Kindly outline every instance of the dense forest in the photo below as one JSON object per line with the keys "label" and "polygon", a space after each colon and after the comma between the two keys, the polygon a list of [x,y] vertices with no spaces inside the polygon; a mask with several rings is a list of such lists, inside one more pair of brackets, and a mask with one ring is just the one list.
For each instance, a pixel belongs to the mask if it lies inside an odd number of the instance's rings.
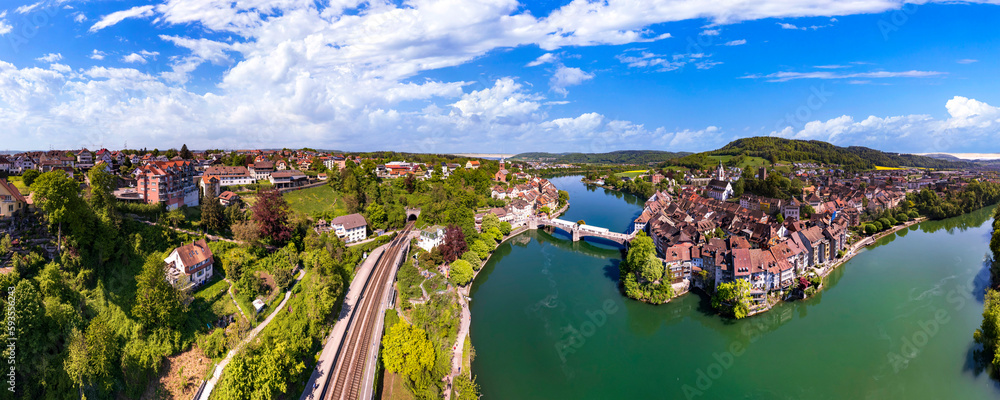
{"label": "dense forest", "polygon": [[519,154],[512,158],[517,160],[538,161],[544,161],[556,163],[577,164],[627,164],[644,165],[652,163],[658,163],[684,156],[690,154],[686,152],[674,152],[643,150],[627,150],[604,153],[574,153],[558,154],[539,152]]}
{"label": "dense forest", "polygon": [[717,150],[706,153],[710,155],[747,155],[765,158],[772,162],[779,161],[812,161],[827,164],[838,164],[851,171],[872,169],[876,166],[895,167],[958,168],[969,168],[975,165],[968,162],[957,162],[907,154],[888,153],[860,146],[841,147],[820,141],[811,141],[795,140],[773,137],[753,137],[736,140]]}
{"label": "dense forest", "polygon": [[931,219],[944,219],[968,213],[1000,201],[1000,185],[992,182],[971,181],[961,191],[946,191],[941,195],[926,188],[921,191],[907,194],[907,199],[920,213]]}

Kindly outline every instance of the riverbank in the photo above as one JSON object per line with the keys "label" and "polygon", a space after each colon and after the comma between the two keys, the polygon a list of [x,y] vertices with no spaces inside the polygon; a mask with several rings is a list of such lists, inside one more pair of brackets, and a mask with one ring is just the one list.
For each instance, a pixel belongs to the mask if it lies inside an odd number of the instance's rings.
{"label": "riverbank", "polygon": [[[461,373],[461,367],[463,364],[465,353],[465,342],[469,340],[469,334],[471,327],[471,312],[469,303],[472,284],[493,256],[495,252],[495,249],[486,259],[481,261],[479,267],[474,269],[473,276],[468,285],[455,288],[459,303],[462,307],[460,320],[459,331],[453,350],[451,361],[452,368],[450,373],[445,377],[450,385]],[[530,230],[526,224],[513,230],[497,244],[497,248],[506,242]],[[551,213],[550,218],[557,218],[563,214],[569,207],[569,201],[563,207]],[[450,400],[451,394],[451,390],[445,391],[444,400]]]}

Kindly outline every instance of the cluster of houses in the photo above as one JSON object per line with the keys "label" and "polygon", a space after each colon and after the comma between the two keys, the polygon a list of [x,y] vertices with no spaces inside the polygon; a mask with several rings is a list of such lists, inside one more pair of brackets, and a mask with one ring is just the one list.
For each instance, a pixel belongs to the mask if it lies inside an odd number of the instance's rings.
{"label": "cluster of houses", "polygon": [[827,266],[840,256],[839,252],[846,248],[850,219],[844,214],[835,216],[830,213],[814,213],[809,220],[787,219],[782,223],[776,221],[777,207],[768,212],[757,209],[751,209],[734,202],[724,202],[689,192],[675,198],[666,192],[658,192],[646,202],[643,212],[634,222],[635,229],[644,231],[653,239],[657,252],[663,256],[665,267],[671,272],[674,284],[682,284],[685,289],[692,284],[703,287],[741,279],[750,282],[754,310],[768,307],[767,295],[772,292],[790,289],[797,284],[797,279],[813,270]]}
{"label": "cluster of houses", "polygon": [[[487,212],[496,215],[501,222],[509,222],[514,228],[525,224],[530,216],[540,212],[544,207],[554,212],[558,207],[558,189],[548,179],[533,177],[524,183],[507,187],[497,185],[491,191],[491,198],[505,200],[506,206],[493,208]],[[482,217],[487,213],[481,213],[476,216],[477,223],[481,222]]]}

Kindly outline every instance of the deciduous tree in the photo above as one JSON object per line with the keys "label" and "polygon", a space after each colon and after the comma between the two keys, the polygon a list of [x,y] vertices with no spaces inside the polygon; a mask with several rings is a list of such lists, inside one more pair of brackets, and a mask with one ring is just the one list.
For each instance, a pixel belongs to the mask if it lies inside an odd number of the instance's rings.
{"label": "deciduous tree", "polygon": [[291,238],[291,230],[288,224],[288,207],[286,202],[278,191],[273,189],[259,192],[257,200],[252,209],[253,220],[257,225],[259,237],[263,239],[269,239],[275,243],[283,244]]}

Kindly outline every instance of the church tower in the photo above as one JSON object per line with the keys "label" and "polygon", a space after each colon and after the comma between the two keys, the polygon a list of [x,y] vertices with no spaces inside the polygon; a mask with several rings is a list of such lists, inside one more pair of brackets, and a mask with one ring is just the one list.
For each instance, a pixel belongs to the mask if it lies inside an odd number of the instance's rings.
{"label": "church tower", "polygon": [[717,170],[717,179],[720,180],[725,180],[725,171],[721,159],[720,162],[719,166]]}

